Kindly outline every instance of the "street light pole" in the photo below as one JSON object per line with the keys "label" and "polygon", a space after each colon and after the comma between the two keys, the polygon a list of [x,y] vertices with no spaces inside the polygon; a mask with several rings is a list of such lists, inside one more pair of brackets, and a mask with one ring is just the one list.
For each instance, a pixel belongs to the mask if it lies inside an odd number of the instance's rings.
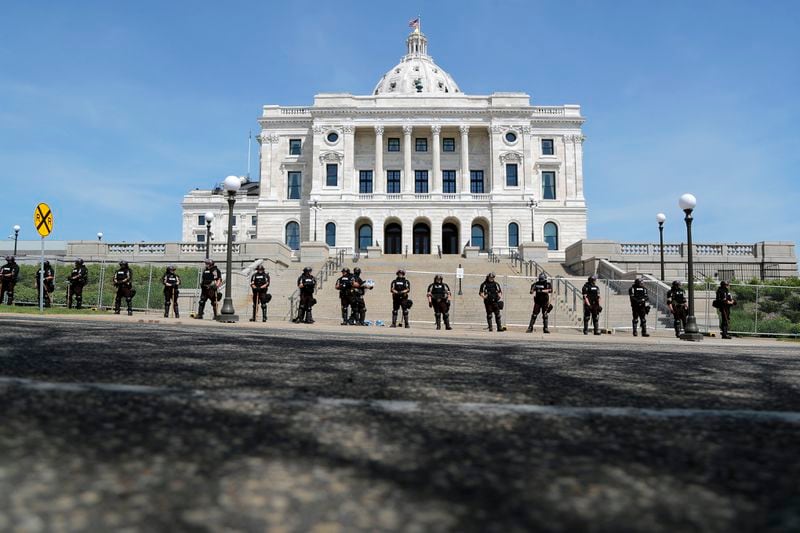
{"label": "street light pole", "polygon": [[211,234],[211,224],[214,219],[214,213],[209,211],[204,214],[205,219],[207,232],[206,233],[205,254],[205,258],[209,259],[210,244]]}
{"label": "street light pole", "polygon": [[18,224],[13,226],[14,234],[14,250],[13,254],[16,258],[18,246],[17,248],[18,239],[18,236],[21,228]]}
{"label": "street light pole", "polygon": [[687,279],[689,289],[688,293],[688,313],[685,331],[681,336],[681,340],[696,341],[701,341],[703,337],[697,326],[696,319],[694,312],[694,283],[693,260],[693,249],[691,227],[693,219],[692,214],[693,210],[696,205],[696,199],[692,194],[686,193],[680,197],[679,205],[685,214],[685,220],[687,231],[688,259],[688,281]]}
{"label": "street light pole", "polygon": [[538,201],[537,201],[533,198],[531,198],[528,204],[531,210],[531,242],[535,242],[534,227],[534,210],[538,205]]}
{"label": "street light pole", "polygon": [[317,239],[317,212],[319,208],[318,200],[314,200],[313,205],[312,203],[312,208],[314,212],[314,240],[316,243]]}
{"label": "street light pole", "polygon": [[217,321],[231,323],[238,322],[238,316],[236,316],[231,297],[232,271],[232,255],[233,209],[236,198],[236,194],[241,186],[241,179],[236,176],[229,176],[224,180],[223,187],[227,193],[227,198],[229,210],[228,224],[226,274],[225,283],[225,295],[222,308],[220,313],[217,317]]}
{"label": "street light pole", "polygon": [[666,219],[666,215],[662,213],[658,213],[656,217],[658,222],[660,238],[660,257],[661,277],[661,281],[664,282],[665,280],[664,249],[663,232],[663,225]]}

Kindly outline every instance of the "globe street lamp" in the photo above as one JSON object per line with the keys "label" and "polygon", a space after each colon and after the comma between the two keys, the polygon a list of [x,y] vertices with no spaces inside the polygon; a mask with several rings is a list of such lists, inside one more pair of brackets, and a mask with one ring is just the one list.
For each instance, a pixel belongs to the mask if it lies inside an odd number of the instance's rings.
{"label": "globe street lamp", "polygon": [[17,254],[17,248],[18,236],[21,228],[18,224],[13,226],[14,234],[14,250],[13,255],[16,256]]}
{"label": "globe street lamp", "polygon": [[697,203],[696,199],[692,194],[686,193],[681,196],[679,200],[679,206],[685,213],[685,220],[687,231],[688,259],[688,285],[689,289],[688,293],[689,304],[687,321],[684,333],[680,336],[682,340],[694,341],[698,341],[702,340],[702,335],[699,331],[694,313],[694,283],[693,260],[693,249],[691,229],[692,219],[693,221],[692,213]]}
{"label": "globe street lamp", "polygon": [[656,217],[658,223],[660,238],[660,257],[661,277],[661,281],[664,282],[665,280],[664,252],[663,229],[663,225],[666,219],[666,215],[662,213],[658,213]]}
{"label": "globe street lamp", "polygon": [[102,241],[103,235],[105,235],[101,232],[98,232],[97,235],[98,241]]}
{"label": "globe street lamp", "polygon": [[231,293],[232,275],[232,255],[233,221],[233,209],[237,192],[241,186],[241,179],[236,176],[227,176],[223,183],[223,187],[227,194],[227,198],[229,210],[228,217],[227,253],[225,291],[225,295],[222,308],[220,313],[217,317],[217,321],[230,323],[238,321],[232,302]]}
{"label": "globe street lamp", "polygon": [[531,198],[528,204],[531,210],[531,242],[535,242],[534,231],[534,210],[538,205],[538,201],[533,198]]}
{"label": "globe street lamp", "polygon": [[205,219],[207,232],[206,233],[205,253],[205,258],[209,260],[209,256],[211,233],[211,224],[215,218],[214,213],[209,211],[205,213],[204,217]]}

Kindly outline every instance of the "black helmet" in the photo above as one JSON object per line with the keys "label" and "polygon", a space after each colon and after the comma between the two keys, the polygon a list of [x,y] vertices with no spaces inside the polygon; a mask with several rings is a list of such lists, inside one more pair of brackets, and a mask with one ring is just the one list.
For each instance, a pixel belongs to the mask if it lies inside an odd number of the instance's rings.
{"label": "black helmet", "polygon": [[353,270],[353,274],[357,276],[360,275],[361,271],[360,267],[355,267]]}
{"label": "black helmet", "polygon": [[14,261],[14,257],[9,255],[10,256],[6,256],[5,259],[8,262],[12,262]]}
{"label": "black helmet", "polygon": [[494,279],[496,276],[494,272],[491,272],[487,274],[486,279]]}
{"label": "black helmet", "polygon": [[546,281],[547,277],[546,274],[542,273],[540,273],[538,277],[538,280],[541,281]]}
{"label": "black helmet", "polygon": [[593,274],[588,277],[588,281],[591,282],[596,281],[597,279],[596,275]]}
{"label": "black helmet", "polygon": [[263,264],[264,263],[260,263],[260,264],[256,266],[256,270],[258,271],[260,270],[264,270],[265,268]]}
{"label": "black helmet", "polygon": [[209,258],[204,260],[204,263],[209,266],[214,265],[214,261],[211,259]]}
{"label": "black helmet", "polygon": [[312,272],[312,268],[307,266],[303,268],[303,273],[308,273]]}
{"label": "black helmet", "polygon": [[350,269],[347,267],[342,267],[341,272],[347,273],[348,274],[350,273]]}
{"label": "black helmet", "polygon": [[672,286],[675,287],[679,287],[681,284],[682,283],[678,280],[674,280],[672,283]]}
{"label": "black helmet", "polygon": [[173,265],[168,265],[166,270],[172,272],[176,270],[176,267]]}
{"label": "black helmet", "polygon": [[397,276],[403,275],[404,277],[406,273],[404,269],[399,269],[396,273]]}
{"label": "black helmet", "polygon": [[47,266],[50,266],[50,264],[49,260],[45,260],[43,264]]}
{"label": "black helmet", "polygon": [[128,267],[128,262],[123,260],[119,262],[119,266],[124,267]]}
{"label": "black helmet", "polygon": [[82,265],[84,264],[84,260],[80,258],[79,258],[75,260],[75,264],[78,265]]}
{"label": "black helmet", "polygon": [[434,281],[443,281],[443,275],[441,274],[436,274],[434,278]]}
{"label": "black helmet", "polygon": [[724,280],[722,280],[720,284],[722,287],[722,285],[727,286],[729,286],[729,282]]}
{"label": "black helmet", "polygon": [[634,285],[638,287],[642,285],[642,278],[640,277],[636,277],[634,281]]}

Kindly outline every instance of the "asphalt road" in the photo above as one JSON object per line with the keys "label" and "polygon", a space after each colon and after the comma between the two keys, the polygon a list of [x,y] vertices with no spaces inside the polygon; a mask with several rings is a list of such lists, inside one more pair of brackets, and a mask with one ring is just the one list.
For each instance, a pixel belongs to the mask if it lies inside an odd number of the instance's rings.
{"label": "asphalt road", "polygon": [[0,326],[0,530],[5,531],[456,531],[647,531],[800,531],[800,350],[792,344],[645,344],[529,339],[488,334],[480,338],[369,335],[355,329],[321,332],[305,326],[258,329],[1,317]]}

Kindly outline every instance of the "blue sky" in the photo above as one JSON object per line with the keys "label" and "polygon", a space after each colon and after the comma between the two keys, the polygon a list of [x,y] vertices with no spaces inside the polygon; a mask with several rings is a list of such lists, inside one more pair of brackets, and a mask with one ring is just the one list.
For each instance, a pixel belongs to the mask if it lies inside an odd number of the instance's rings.
{"label": "blue sky", "polygon": [[684,191],[697,195],[695,241],[795,240],[798,230],[800,143],[800,2],[679,1],[675,2],[597,1],[277,2],[138,2],[6,2],[0,11],[0,181],[4,193],[0,228],[22,224],[21,238],[33,238],[32,213],[38,201],[49,202],[57,218],[53,239],[91,239],[101,230],[109,241],[179,240],[181,196],[195,187],[208,188],[226,176],[246,172],[248,130],[256,130],[262,104],[305,105],[319,92],[371,93],[375,83],[403,55],[408,20],[421,13],[430,53],[468,95],[523,90],[539,105],[580,104],[587,119],[584,167],[590,238],[635,241],[657,240],[656,212],[667,213],[665,239],[677,242],[685,235],[676,201]]}

